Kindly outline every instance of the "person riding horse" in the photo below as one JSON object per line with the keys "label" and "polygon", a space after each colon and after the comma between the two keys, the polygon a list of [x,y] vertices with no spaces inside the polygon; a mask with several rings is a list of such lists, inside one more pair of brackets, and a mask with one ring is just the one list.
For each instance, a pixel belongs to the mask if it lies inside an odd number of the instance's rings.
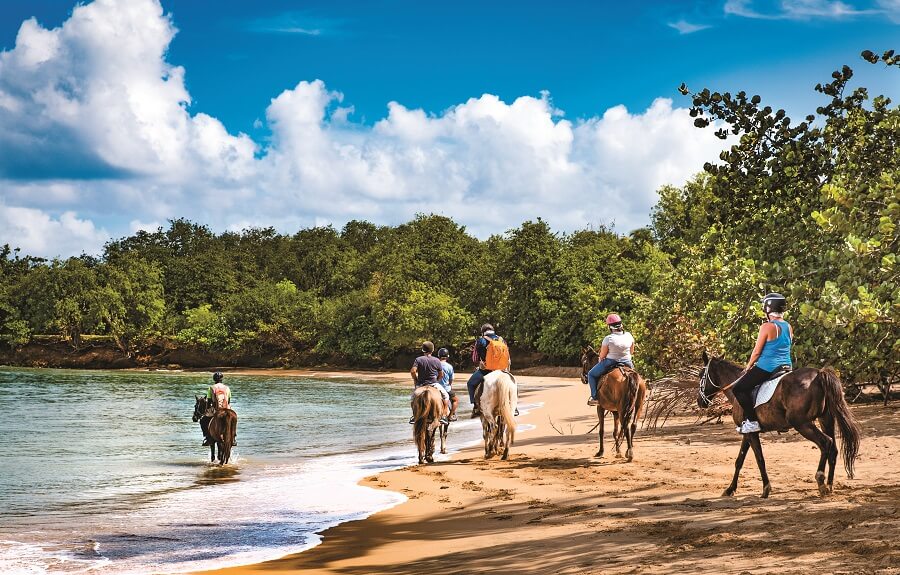
{"label": "person riding horse", "polygon": [[[204,435],[203,446],[208,446],[212,443],[212,439],[209,434],[209,422],[216,409],[230,409],[230,403],[232,394],[229,386],[223,383],[223,374],[217,371],[213,375],[214,384],[208,387],[206,396],[208,401],[207,405],[212,412],[200,419],[201,429]],[[233,445],[237,446],[236,437]]]}
{"label": "person riding horse", "polygon": [[782,318],[786,308],[786,299],[781,293],[769,293],[761,301],[767,321],[760,326],[756,343],[741,376],[733,384],[733,391],[743,412],[744,418],[737,431],[743,434],[758,432],[761,430],[756,414],[753,392],[754,388],[770,379],[780,370],[788,371],[792,369],[791,350],[793,335],[792,326]]}
{"label": "person riding horse", "polygon": [[598,384],[601,377],[613,369],[620,366],[627,366],[634,370],[633,358],[635,341],[632,335],[623,329],[622,320],[616,313],[610,313],[606,319],[606,323],[611,333],[603,339],[598,362],[587,374],[591,394],[587,404],[591,406],[598,405],[597,395],[598,391]]}
{"label": "person riding horse", "polygon": [[[491,324],[486,323],[481,326],[481,337],[477,338],[473,351],[472,360],[478,367],[466,382],[470,401],[473,405],[472,418],[480,417],[480,400],[483,389],[483,384],[485,376],[495,370],[505,371],[510,374],[511,362],[508,346],[502,337],[495,333],[494,328]],[[515,417],[520,414],[517,407],[514,412]]]}

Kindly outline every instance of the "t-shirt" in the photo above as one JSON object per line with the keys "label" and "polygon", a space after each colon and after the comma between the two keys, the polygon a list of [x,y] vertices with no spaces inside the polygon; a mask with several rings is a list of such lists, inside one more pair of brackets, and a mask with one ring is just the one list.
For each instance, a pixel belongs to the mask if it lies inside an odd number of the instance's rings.
{"label": "t-shirt", "polygon": [[417,368],[417,381],[416,386],[431,384],[435,384],[439,382],[443,373],[440,360],[432,355],[424,355],[415,359],[413,366]]}
{"label": "t-shirt", "polygon": [[440,385],[447,391],[450,392],[454,375],[454,369],[452,365],[448,362],[441,361],[442,377],[440,381]]}
{"label": "t-shirt", "polygon": [[223,383],[220,382],[213,385],[208,389],[207,398],[211,400],[214,398],[218,408],[222,409],[226,409],[230,408],[231,392],[230,388]]}
{"label": "t-shirt", "polygon": [[635,341],[632,335],[628,332],[613,332],[605,337],[601,345],[607,345],[608,351],[607,358],[619,361],[631,361],[631,347]]}

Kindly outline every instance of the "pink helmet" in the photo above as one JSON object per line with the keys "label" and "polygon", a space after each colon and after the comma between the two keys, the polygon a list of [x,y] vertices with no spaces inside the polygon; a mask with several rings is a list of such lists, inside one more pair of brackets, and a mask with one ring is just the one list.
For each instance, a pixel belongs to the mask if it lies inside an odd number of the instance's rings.
{"label": "pink helmet", "polygon": [[619,315],[612,313],[607,316],[606,320],[606,324],[610,326],[623,323]]}

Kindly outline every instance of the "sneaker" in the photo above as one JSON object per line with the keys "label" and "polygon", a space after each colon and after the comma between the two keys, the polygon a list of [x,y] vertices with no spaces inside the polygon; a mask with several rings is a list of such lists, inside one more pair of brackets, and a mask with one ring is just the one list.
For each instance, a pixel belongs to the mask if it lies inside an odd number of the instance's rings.
{"label": "sneaker", "polygon": [[451,422],[458,421],[458,417],[455,413],[449,416],[449,421]]}
{"label": "sneaker", "polygon": [[592,397],[587,401],[587,405],[590,406],[597,406],[598,404],[598,400]]}
{"label": "sneaker", "polygon": [[518,416],[520,415],[519,412],[518,408],[516,408],[514,412],[514,416]]}
{"label": "sneaker", "polygon": [[445,417],[441,417],[440,420],[439,420],[442,425],[449,425],[449,420]]}
{"label": "sneaker", "polygon": [[413,416],[409,418],[409,424],[414,424],[415,422],[415,417]]}
{"label": "sneaker", "polygon": [[739,432],[743,434],[753,433],[761,431],[760,424],[756,421],[744,420],[739,428]]}
{"label": "sneaker", "polygon": [[210,446],[210,440],[209,438],[205,438],[203,441],[202,446]]}

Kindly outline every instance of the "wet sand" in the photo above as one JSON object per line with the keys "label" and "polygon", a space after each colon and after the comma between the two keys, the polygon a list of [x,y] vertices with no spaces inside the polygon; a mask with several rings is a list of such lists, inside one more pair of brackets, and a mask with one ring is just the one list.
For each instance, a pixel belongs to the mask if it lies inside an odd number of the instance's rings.
{"label": "wet sand", "polygon": [[[544,406],[518,419],[536,428],[518,434],[508,461],[484,460],[481,446],[464,450],[448,461],[389,472],[365,479],[362,484],[404,493],[410,501],[380,513],[327,530],[322,544],[306,552],[255,565],[214,571],[223,575],[270,574],[464,574],[484,572],[537,574],[676,573],[702,574],[737,573],[833,573],[900,574],[900,405],[852,407],[864,431],[855,479],[848,480],[839,459],[833,495],[820,497],[813,477],[819,456],[817,448],[795,432],[763,435],[763,446],[773,490],[768,500],[759,497],[762,487],[754,460],[749,456],[735,497],[720,496],[730,480],[740,439],[730,424],[695,425],[695,416],[671,419],[663,429],[651,432],[638,430],[633,463],[614,456],[609,415],[607,419],[606,457],[596,459],[597,436],[585,434],[596,422],[596,411],[586,406],[587,388],[574,379],[522,376],[522,403],[542,402]],[[331,374],[301,370],[298,375],[357,377],[369,374]],[[371,373],[373,379],[408,378],[408,374]]]}

